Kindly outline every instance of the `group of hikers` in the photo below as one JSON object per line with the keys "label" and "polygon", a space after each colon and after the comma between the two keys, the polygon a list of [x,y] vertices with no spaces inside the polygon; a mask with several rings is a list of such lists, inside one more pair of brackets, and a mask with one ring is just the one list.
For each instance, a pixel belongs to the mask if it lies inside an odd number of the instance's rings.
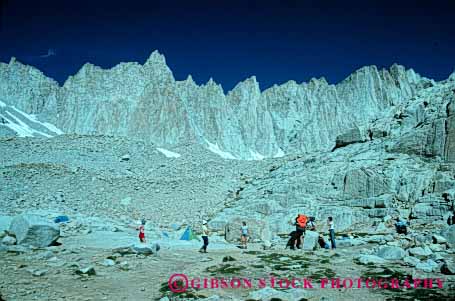
{"label": "group of hikers", "polygon": [[[301,249],[305,235],[307,229],[312,231],[316,231],[315,217],[308,217],[303,214],[298,214],[293,223],[297,229],[289,234],[290,238],[287,243],[286,247],[288,247],[293,250],[297,249]],[[336,250],[335,231],[333,217],[329,216],[327,220],[327,224],[329,231],[329,239],[331,243],[330,245],[325,241],[322,232],[318,238],[318,243],[321,248],[327,249],[331,248]]]}
{"label": "group of hikers", "polygon": [[[292,223],[295,227],[295,231],[292,231],[289,235],[290,237],[286,245],[286,249],[288,247],[293,250],[297,249],[301,249],[304,241],[305,234],[307,229],[312,231],[316,231],[315,217],[309,217],[303,214],[298,214],[294,221]],[[328,249],[336,249],[335,230],[333,216],[328,216],[327,221],[328,233],[330,244],[326,242],[322,233],[318,236],[318,244],[321,248]],[[207,226],[207,221],[203,219],[201,229],[201,236],[203,241],[203,245],[198,251],[202,253],[207,253],[207,249],[209,242],[209,230]],[[240,248],[247,249],[247,243],[249,239],[249,229],[245,221],[243,221],[240,227]],[[407,221],[401,220],[398,216],[394,223],[397,233],[407,235]],[[141,243],[146,243],[145,236],[145,226],[146,222],[144,218],[141,221],[141,225],[135,228],[139,231],[139,239]]]}
{"label": "group of hikers", "polygon": [[[297,229],[289,234],[291,237],[288,242],[286,247],[289,247],[293,250],[300,249],[303,241],[306,229],[312,230],[316,229],[314,217],[308,217],[302,214],[298,214],[293,223]],[[207,253],[207,248],[209,244],[209,230],[207,226],[207,221],[203,219],[201,229],[201,235],[203,242],[203,246],[198,250],[202,253]],[[249,229],[245,221],[243,221],[240,227],[240,248],[247,249],[247,245],[249,238]],[[333,219],[332,217],[328,217],[327,224],[329,228],[329,233],[332,249],[336,249],[335,237],[335,233]],[[145,228],[146,220],[142,219],[140,225],[135,229],[139,231],[138,237],[141,243],[146,243],[145,234]],[[329,244],[325,242],[322,234],[319,234],[318,243],[321,248],[330,248]]]}

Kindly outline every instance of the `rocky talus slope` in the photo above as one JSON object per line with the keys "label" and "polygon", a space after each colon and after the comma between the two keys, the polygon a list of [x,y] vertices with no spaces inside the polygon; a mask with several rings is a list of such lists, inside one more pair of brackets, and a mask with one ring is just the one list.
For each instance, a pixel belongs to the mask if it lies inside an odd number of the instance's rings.
{"label": "rocky talus slope", "polygon": [[447,218],[454,209],[455,193],[455,126],[455,80],[451,79],[421,90],[414,96],[390,108],[372,122],[363,124],[341,133],[334,141],[336,145],[331,152],[318,152],[272,161],[268,169],[261,177],[245,179],[243,183],[229,199],[230,206],[211,221],[211,226],[223,232],[229,221],[246,219],[257,228],[256,235],[265,239],[278,239],[279,234],[289,232],[289,221],[299,212],[305,212],[323,222],[328,216],[334,216],[337,231],[374,232],[384,228],[384,219],[399,216],[410,221],[413,226],[438,231],[445,229]]}
{"label": "rocky talus slope", "polygon": [[197,223],[223,209],[225,196],[239,184],[241,173],[251,172],[261,164],[251,161],[225,160],[205,149],[196,145],[180,145],[168,151],[140,139],[102,136],[61,135],[53,138],[0,138],[0,212],[7,215],[20,214],[24,209],[52,211],[55,216],[64,214],[68,215],[81,214],[93,216],[102,216],[130,221],[144,217],[155,225],[170,228],[171,224],[188,224]]}
{"label": "rocky talus slope", "polygon": [[45,121],[52,123],[67,133],[141,137],[158,145],[174,145],[186,142],[197,143],[211,149],[216,148],[225,152],[224,156],[242,159],[259,159],[263,157],[278,157],[289,154],[331,149],[334,145],[335,137],[353,126],[364,123],[378,117],[383,111],[412,97],[422,88],[431,86],[434,82],[398,65],[394,65],[388,70],[379,70],[374,66],[361,68],[337,85],[328,84],[323,78],[300,84],[293,81],[261,91],[258,82],[254,76],[240,83],[231,91],[227,93],[211,79],[204,85],[198,86],[189,75],[185,81],[176,81],[166,64],[164,56],[155,51],[143,65],[136,63],[122,63],[108,70],[87,63],[61,87],[33,67],[26,66],[13,59],[7,64],[0,63],[0,100],[29,114],[36,114]]}

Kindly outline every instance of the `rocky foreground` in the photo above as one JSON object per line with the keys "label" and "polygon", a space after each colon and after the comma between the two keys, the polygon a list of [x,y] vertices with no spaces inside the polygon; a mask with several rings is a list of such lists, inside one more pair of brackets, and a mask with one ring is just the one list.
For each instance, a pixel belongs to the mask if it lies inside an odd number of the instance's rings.
{"label": "rocky foreground", "polygon": [[[265,246],[261,244],[250,244],[249,250],[241,250],[223,242],[213,242],[207,254],[198,253],[199,241],[187,242],[173,239],[161,240],[159,252],[149,246],[135,244],[134,233],[93,230],[86,234],[65,230],[59,246],[42,247],[2,246],[0,272],[5,276],[0,279],[0,287],[3,299],[8,300],[184,300],[192,299],[209,300],[350,300],[354,299],[383,300],[433,300],[437,298],[447,300],[455,296],[454,265],[443,261],[440,255],[443,248],[447,254],[444,259],[453,258],[453,252],[447,249],[447,240],[435,235],[431,244],[419,241],[414,234],[406,237],[393,234],[348,238],[340,241],[337,251],[319,249],[298,251],[284,250],[283,246]],[[168,278],[175,273],[185,274],[189,279],[202,279],[193,287],[182,293],[173,293],[168,286]],[[227,288],[204,288],[203,278],[232,279],[250,279],[251,287],[233,285]],[[287,288],[283,279],[297,279],[295,283],[296,289]],[[412,247],[405,250],[396,245],[405,240]],[[424,279],[432,280],[432,288],[423,288]],[[73,228],[71,222],[61,229]],[[352,287],[344,279],[353,279]],[[395,278],[398,286],[390,288]],[[369,277],[378,282],[366,282]],[[335,282],[340,277],[339,287]],[[379,289],[379,279],[383,280]]]}

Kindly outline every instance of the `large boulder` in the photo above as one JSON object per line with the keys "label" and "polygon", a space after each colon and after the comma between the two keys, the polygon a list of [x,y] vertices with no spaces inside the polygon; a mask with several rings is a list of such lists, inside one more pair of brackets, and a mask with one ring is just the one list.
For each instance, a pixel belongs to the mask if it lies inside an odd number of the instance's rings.
{"label": "large boulder", "polygon": [[12,245],[16,244],[16,239],[13,237],[9,236],[6,236],[1,240],[1,244],[6,245]]}
{"label": "large boulder", "polygon": [[430,244],[429,247],[432,252],[442,252],[446,250],[447,249],[446,244]]}
{"label": "large boulder", "polygon": [[429,259],[425,262],[421,262],[416,265],[416,269],[424,271],[429,273],[433,271],[436,271],[439,265],[437,263],[430,259]]}
{"label": "large boulder", "polygon": [[408,250],[410,255],[416,257],[420,259],[424,259],[428,257],[433,254],[433,253],[429,247],[427,246],[423,247],[418,247],[412,248]]}
{"label": "large boulder", "polygon": [[160,245],[157,243],[153,243],[151,244],[136,244],[132,246],[133,251],[137,254],[147,255],[158,254],[158,252],[160,249]]}
{"label": "large boulder", "polygon": [[306,231],[304,238],[303,245],[303,249],[306,250],[313,250],[316,248],[319,236],[318,232],[312,231]]}
{"label": "large boulder", "polygon": [[60,236],[60,230],[58,226],[54,223],[50,222],[46,219],[36,215],[25,214],[17,216],[12,219],[9,231],[10,233],[14,234],[17,240],[17,244],[21,244],[30,245],[37,247],[46,247],[52,245]]}
{"label": "large boulder", "polygon": [[357,259],[358,263],[366,265],[369,264],[381,264],[386,262],[383,258],[373,255],[361,254]]}
{"label": "large boulder", "polygon": [[420,261],[418,258],[410,256],[406,256],[405,258],[404,256],[404,262],[408,265],[414,267],[421,262]]}
{"label": "large boulder", "polygon": [[382,246],[377,252],[377,256],[389,260],[398,260],[402,259],[405,255],[406,253],[402,248],[395,246]]}
{"label": "large boulder", "polygon": [[135,254],[146,255],[153,255],[151,254],[157,255],[160,249],[160,245],[158,243],[146,244],[138,243],[125,247],[121,247],[113,249],[113,253],[118,253],[122,255],[122,256],[127,255]]}
{"label": "large boulder", "polygon": [[433,243],[438,244],[445,244],[447,241],[447,239],[446,239],[440,235],[434,234],[432,235]]}

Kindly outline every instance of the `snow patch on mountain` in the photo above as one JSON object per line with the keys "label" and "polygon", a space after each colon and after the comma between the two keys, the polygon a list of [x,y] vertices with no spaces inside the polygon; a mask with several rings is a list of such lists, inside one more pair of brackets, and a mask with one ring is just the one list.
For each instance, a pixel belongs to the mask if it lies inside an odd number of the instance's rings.
{"label": "snow patch on mountain", "polygon": [[177,153],[161,148],[157,148],[157,150],[167,157],[170,158],[177,158],[181,157],[181,155]]}
{"label": "snow patch on mountain", "polygon": [[10,106],[5,104],[4,102],[0,101],[0,128],[5,127],[13,131],[17,136],[22,137],[45,137],[49,138],[54,136],[63,134],[63,132],[54,125],[46,122],[42,122],[34,115],[28,114],[18,109],[14,106]]}
{"label": "snow patch on mountain", "polygon": [[0,118],[1,118],[7,122],[3,125],[11,129],[16,132],[19,137],[33,137],[36,135],[40,135],[46,137],[52,137],[49,135],[31,128],[25,123],[9,112],[5,112],[11,117],[7,118],[4,114],[0,114]]}
{"label": "snow patch on mountain", "polygon": [[225,151],[221,150],[217,143],[215,144],[210,143],[209,141],[205,139],[205,143],[206,142],[208,146],[208,150],[209,150],[214,153],[225,159],[229,159],[233,160],[238,159],[230,153]]}
{"label": "snow patch on mountain", "polygon": [[259,153],[255,151],[250,149],[251,159],[252,160],[262,160],[266,157],[264,156]]}
{"label": "snow patch on mountain", "polygon": [[285,156],[285,154],[281,148],[279,148],[277,152],[274,156],[274,158],[279,158]]}

